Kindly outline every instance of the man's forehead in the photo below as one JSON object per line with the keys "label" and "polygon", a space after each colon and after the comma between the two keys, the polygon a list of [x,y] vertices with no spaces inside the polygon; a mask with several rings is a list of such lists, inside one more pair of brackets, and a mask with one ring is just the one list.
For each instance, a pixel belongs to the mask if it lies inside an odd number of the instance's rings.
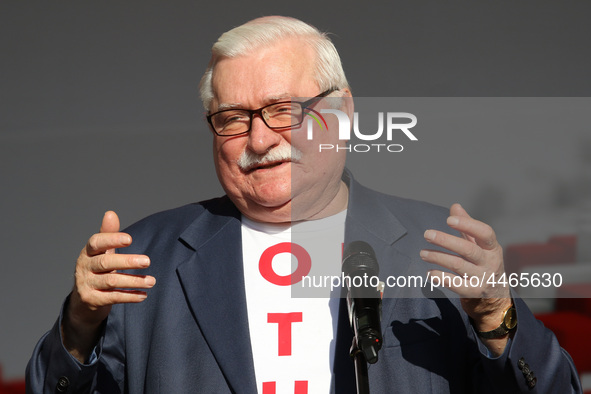
{"label": "man's forehead", "polygon": [[299,97],[314,93],[309,91],[309,86],[317,86],[314,76],[314,60],[313,53],[309,52],[307,48],[297,47],[293,52],[286,49],[295,49],[290,45],[272,45],[242,56],[220,59],[213,68],[212,79],[212,87],[213,99],[209,110],[214,111],[231,108],[246,108],[263,106],[278,101],[286,101],[293,97]]}
{"label": "man's forehead", "polygon": [[[270,94],[265,96],[261,98],[262,105],[271,104],[275,102],[285,101],[289,101],[295,95],[288,92],[277,94]],[[246,108],[248,104],[240,102],[220,102],[217,106],[217,111],[222,110],[236,108]]]}

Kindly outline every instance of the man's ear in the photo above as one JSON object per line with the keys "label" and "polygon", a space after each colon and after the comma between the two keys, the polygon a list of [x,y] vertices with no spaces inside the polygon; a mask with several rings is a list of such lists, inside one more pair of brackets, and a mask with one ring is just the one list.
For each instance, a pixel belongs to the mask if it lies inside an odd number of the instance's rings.
{"label": "man's ear", "polygon": [[343,100],[343,106],[341,110],[346,113],[351,120],[352,122],[354,111],[354,100],[350,89],[349,88],[345,88],[340,90]]}

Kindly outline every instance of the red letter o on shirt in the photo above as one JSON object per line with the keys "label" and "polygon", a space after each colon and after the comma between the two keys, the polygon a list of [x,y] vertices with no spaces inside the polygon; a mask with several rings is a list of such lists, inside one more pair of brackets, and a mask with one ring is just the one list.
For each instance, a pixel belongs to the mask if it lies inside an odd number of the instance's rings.
{"label": "red letter o on shirt", "polygon": [[[309,274],[311,267],[311,258],[307,251],[301,246],[297,244],[289,242],[284,242],[272,246],[266,249],[260,257],[259,266],[259,271],[264,278],[271,283],[281,286],[288,286],[300,282],[304,276]],[[273,270],[272,261],[275,256],[281,253],[291,253],[297,258],[298,264],[296,269],[292,274],[283,276],[279,275]]]}

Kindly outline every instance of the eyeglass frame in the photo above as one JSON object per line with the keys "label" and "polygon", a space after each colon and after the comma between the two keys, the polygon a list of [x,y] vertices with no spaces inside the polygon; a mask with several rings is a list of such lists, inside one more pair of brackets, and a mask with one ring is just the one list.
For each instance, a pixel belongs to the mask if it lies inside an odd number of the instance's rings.
{"label": "eyeglass frame", "polygon": [[[254,110],[242,108],[234,108],[222,110],[206,116],[207,121],[211,127],[212,131],[218,136],[223,137],[232,137],[247,134],[251,131],[254,115],[258,115],[267,127],[273,130],[287,129],[300,126],[303,122],[304,118],[304,110],[306,109],[317,101],[340,89],[336,88],[331,88],[304,102],[299,102],[291,100],[289,101],[280,101],[269,104]],[[282,126],[278,127],[274,126],[269,126],[262,112],[266,108],[276,105],[286,103],[299,103],[302,109],[302,114],[301,119],[298,123],[288,126]],[[221,134],[217,132],[211,120],[213,116],[224,112],[233,111],[238,111],[244,111],[249,113],[249,126],[246,131],[235,134]]]}

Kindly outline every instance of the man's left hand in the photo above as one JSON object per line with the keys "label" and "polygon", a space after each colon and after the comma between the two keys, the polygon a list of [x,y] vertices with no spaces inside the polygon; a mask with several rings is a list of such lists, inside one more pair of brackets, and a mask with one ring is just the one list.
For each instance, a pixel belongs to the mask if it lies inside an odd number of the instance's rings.
{"label": "man's left hand", "polygon": [[[504,273],[503,252],[493,229],[487,224],[474,219],[458,204],[454,204],[450,209],[450,215],[447,220],[448,225],[461,233],[462,237],[454,236],[437,230],[427,230],[424,235],[428,242],[447,250],[452,253],[432,250],[422,250],[420,254],[423,260],[448,269],[454,273],[445,272],[438,270],[432,270],[429,275],[437,280],[441,285],[450,289],[460,296],[463,309],[473,321],[474,327],[477,331],[489,331],[498,327],[502,321],[504,311],[508,309],[512,303],[509,286],[497,282]],[[500,339],[482,340],[495,356],[501,354],[506,346],[508,336]]]}

